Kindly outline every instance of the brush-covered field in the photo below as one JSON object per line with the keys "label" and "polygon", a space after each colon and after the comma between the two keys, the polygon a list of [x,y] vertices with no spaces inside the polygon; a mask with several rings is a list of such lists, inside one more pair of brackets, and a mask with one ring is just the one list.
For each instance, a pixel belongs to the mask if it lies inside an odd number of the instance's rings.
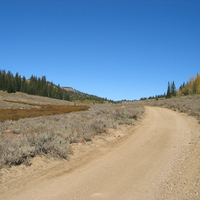
{"label": "brush-covered field", "polygon": [[196,117],[199,121],[200,124],[200,95],[198,94],[196,95],[192,95],[176,97],[171,98],[167,99],[162,99],[154,100],[156,99],[147,100],[143,101],[144,105],[154,106],[163,107],[174,110],[175,111],[186,113],[191,116],[192,116]]}
{"label": "brush-covered field", "polygon": [[200,121],[200,95],[187,96],[168,99],[150,100],[129,102],[125,102],[116,104],[109,103],[105,104],[75,104],[72,102],[25,94],[23,93],[17,93],[9,94],[0,90],[0,168],[8,166],[24,164],[27,165],[31,165],[31,158],[38,156],[55,157],[57,158],[68,159],[73,153],[71,149],[71,143],[84,143],[88,141],[92,141],[96,135],[108,134],[110,129],[116,129],[121,125],[134,125],[138,119],[142,117],[145,111],[144,106],[156,106],[168,108],[176,111],[183,112],[196,117]]}
{"label": "brush-covered field", "polygon": [[144,112],[144,106],[139,102],[130,102],[119,104],[97,104],[91,105],[77,104],[75,105],[71,102],[24,94],[25,93],[18,93],[10,94],[0,91],[0,168],[7,166],[18,165],[22,164],[31,165],[31,159],[37,156],[58,157],[56,158],[68,159],[72,153],[71,144],[75,143],[91,141],[96,135],[105,134],[109,133],[109,129],[116,129],[121,125],[134,125],[137,120],[141,118]]}

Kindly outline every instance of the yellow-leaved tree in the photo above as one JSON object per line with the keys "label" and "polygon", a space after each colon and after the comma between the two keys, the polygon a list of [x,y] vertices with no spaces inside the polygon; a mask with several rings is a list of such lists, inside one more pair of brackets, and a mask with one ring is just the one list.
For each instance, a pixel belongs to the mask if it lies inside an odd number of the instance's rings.
{"label": "yellow-leaved tree", "polygon": [[200,76],[198,73],[195,79],[194,85],[194,89],[196,94],[200,94]]}
{"label": "yellow-leaved tree", "polygon": [[189,81],[190,82],[188,82],[185,84],[181,85],[177,93],[177,95],[187,95],[196,94],[200,94],[200,76],[198,73],[195,77],[191,77]]}

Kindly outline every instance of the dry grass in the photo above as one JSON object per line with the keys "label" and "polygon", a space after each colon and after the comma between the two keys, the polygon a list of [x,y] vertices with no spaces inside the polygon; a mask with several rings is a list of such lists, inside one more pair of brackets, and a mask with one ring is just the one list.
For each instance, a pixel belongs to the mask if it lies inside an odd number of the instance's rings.
{"label": "dry grass", "polygon": [[[50,98],[33,95],[29,95],[24,93],[19,92],[13,93],[7,94],[9,93],[0,90],[0,108],[28,108],[35,107],[27,104],[32,104],[47,105],[47,104],[52,105],[74,105],[74,103],[72,102],[61,100]],[[15,102],[23,102],[28,103],[26,104],[19,104]]]}
{"label": "dry grass", "polygon": [[[3,110],[8,113],[3,115],[7,116],[10,111],[11,120],[0,120],[0,167],[24,164],[29,165],[31,164],[31,158],[40,155],[50,156],[67,159],[72,152],[70,146],[71,143],[83,141],[91,141],[95,135],[109,133],[110,128],[114,129],[123,124],[130,125],[134,125],[137,120],[144,114],[144,105],[157,106],[169,108],[181,112],[185,112],[200,119],[200,95],[182,97],[178,98],[140,101],[132,102],[128,102],[120,104],[99,104],[91,105],[88,111],[88,106],[82,105],[75,106],[70,102],[28,95],[22,93],[10,94],[4,93],[0,91],[0,107],[1,116]],[[83,107],[85,111],[78,112],[73,112],[75,108],[79,109]],[[18,117],[19,121],[14,121],[14,116]],[[68,108],[72,109],[70,113],[66,113]],[[22,112],[25,112],[25,118],[22,117]],[[20,114],[20,119],[17,113],[18,109]],[[28,114],[30,114],[31,118],[27,118]],[[4,130],[13,130],[7,132]],[[38,116],[38,113],[43,114]]]}
{"label": "dry grass", "polygon": [[144,104],[146,105],[163,107],[171,109],[177,111],[187,113],[188,115],[195,116],[199,121],[200,124],[200,95],[188,95],[190,96],[186,96],[176,97],[168,99],[150,100],[143,101]]}
{"label": "dry grass", "polygon": [[[54,106],[48,105],[52,103],[52,99],[45,98],[33,96],[35,97],[25,95],[19,93],[12,96],[5,94],[0,100],[1,105],[5,108],[9,108],[13,111],[10,107],[17,109],[21,108],[22,105],[24,109],[20,109],[20,113],[23,110],[33,111],[38,109],[40,110],[44,109],[42,113],[49,111],[52,115],[52,111],[54,108],[54,112],[59,112],[55,115],[43,116],[28,118],[22,118],[17,121],[10,120],[0,121],[0,168],[4,166],[9,166],[22,164],[31,165],[31,158],[39,155],[43,155],[57,157],[67,159],[71,153],[70,144],[75,142],[86,141],[91,141],[95,135],[109,133],[110,128],[114,129],[123,124],[132,125],[141,117],[144,112],[144,107],[138,104],[133,103],[115,104],[99,104],[91,105],[89,110],[79,112],[63,113],[63,109],[69,107],[69,102],[58,100],[54,101]],[[75,107],[79,108],[88,108],[88,106],[82,105],[72,106],[73,110]],[[3,132],[6,130],[13,130],[10,132]],[[28,102],[25,105],[24,102]],[[83,137],[83,140],[79,139]]]}

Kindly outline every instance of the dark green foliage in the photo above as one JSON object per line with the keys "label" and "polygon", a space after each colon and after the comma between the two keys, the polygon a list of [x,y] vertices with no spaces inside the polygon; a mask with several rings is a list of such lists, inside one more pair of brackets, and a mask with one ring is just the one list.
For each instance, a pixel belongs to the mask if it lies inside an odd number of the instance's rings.
{"label": "dark green foliage", "polygon": [[70,97],[67,91],[61,88],[60,85],[56,86],[56,85],[47,81],[45,76],[42,76],[42,78],[36,78],[38,77],[32,75],[28,81],[23,75],[22,79],[21,77],[17,72],[15,76],[9,71],[8,70],[7,74],[5,70],[0,70],[0,90],[7,91],[8,93],[21,92],[28,93],[26,94],[36,95],[53,98],[65,100],[70,100]]}
{"label": "dark green foliage", "polygon": [[6,81],[6,71],[4,70],[0,70],[0,88],[1,90],[6,91],[6,86],[7,88]]}
{"label": "dark green foliage", "polygon": [[171,90],[170,83],[168,81],[168,85],[166,98],[171,98]]}
{"label": "dark green foliage", "polygon": [[171,94],[172,96],[176,96],[176,87],[174,81],[173,81],[171,85]]}
{"label": "dark green foliage", "polygon": [[14,93],[15,92],[14,85],[14,79],[12,74],[9,70],[6,76],[7,88],[7,92],[10,93]]}
{"label": "dark green foliage", "polygon": [[27,85],[26,78],[23,76],[21,80],[21,84],[20,89],[21,92],[27,93]]}
{"label": "dark green foliage", "polygon": [[142,98],[139,99],[141,100],[146,100],[147,98],[146,97],[142,97]]}
{"label": "dark green foliage", "polygon": [[170,82],[168,82],[168,85],[166,98],[170,98],[174,96],[176,96],[176,87],[174,81],[170,84]]}
{"label": "dark green foliage", "polygon": [[16,73],[14,80],[13,78],[14,82],[14,86],[13,84],[14,90],[17,91],[15,92],[20,91],[21,87],[22,82],[21,84],[22,80],[18,73]]}

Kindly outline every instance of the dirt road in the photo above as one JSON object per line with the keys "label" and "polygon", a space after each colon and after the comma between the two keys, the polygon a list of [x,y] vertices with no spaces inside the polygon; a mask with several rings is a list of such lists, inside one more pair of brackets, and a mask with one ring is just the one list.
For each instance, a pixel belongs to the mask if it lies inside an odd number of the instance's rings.
{"label": "dirt road", "polygon": [[200,199],[200,144],[199,140],[200,132],[200,126],[194,118],[167,109],[150,107],[146,107],[146,115],[141,124],[128,130],[126,135],[115,142],[112,142],[101,148],[96,152],[76,160],[76,167],[69,168],[70,162],[58,165],[45,172],[39,173],[33,176],[23,180],[13,188],[8,186],[0,190],[0,199],[12,200],[88,200],[92,199],[117,200],[141,200],[150,199],[159,200],[163,199],[170,200],[175,199],[179,200],[188,199],[196,200]]}

